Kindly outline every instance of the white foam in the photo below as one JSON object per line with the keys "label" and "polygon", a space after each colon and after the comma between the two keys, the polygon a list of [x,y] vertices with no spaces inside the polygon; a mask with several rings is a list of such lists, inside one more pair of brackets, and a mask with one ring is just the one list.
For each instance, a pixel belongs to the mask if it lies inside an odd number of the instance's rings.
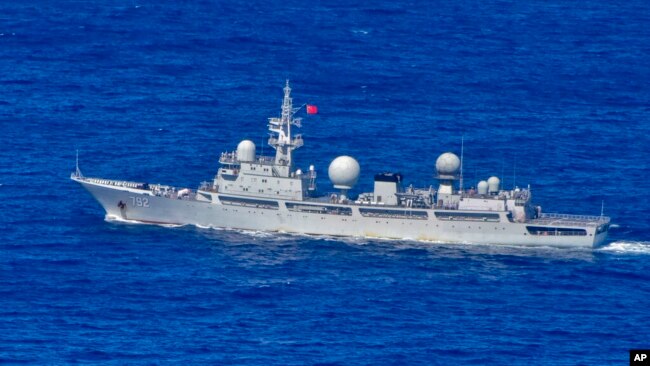
{"label": "white foam", "polygon": [[123,219],[123,218],[111,215],[106,215],[105,217],[105,221],[110,222],[117,222],[133,224],[146,224],[144,223],[139,221],[133,220]]}
{"label": "white foam", "polygon": [[252,230],[238,229],[233,230],[236,231],[242,234],[258,238],[265,238],[274,237],[273,233],[264,231]]}
{"label": "white foam", "polygon": [[644,241],[616,241],[597,249],[599,251],[611,252],[621,254],[650,254],[650,242]]}
{"label": "white foam", "polygon": [[146,225],[154,225],[169,228],[176,228],[181,227],[186,225],[179,224],[157,223],[147,222],[143,222],[135,220],[123,219],[123,218],[111,215],[106,215],[105,217],[105,221],[112,222],[117,222],[129,224]]}

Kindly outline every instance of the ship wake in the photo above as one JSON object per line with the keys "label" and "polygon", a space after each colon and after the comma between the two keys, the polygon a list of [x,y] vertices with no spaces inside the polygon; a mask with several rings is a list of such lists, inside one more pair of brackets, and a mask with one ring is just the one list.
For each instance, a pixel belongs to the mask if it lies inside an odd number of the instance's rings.
{"label": "ship wake", "polygon": [[646,241],[616,241],[597,249],[598,251],[614,253],[619,254],[650,254],[650,242]]}

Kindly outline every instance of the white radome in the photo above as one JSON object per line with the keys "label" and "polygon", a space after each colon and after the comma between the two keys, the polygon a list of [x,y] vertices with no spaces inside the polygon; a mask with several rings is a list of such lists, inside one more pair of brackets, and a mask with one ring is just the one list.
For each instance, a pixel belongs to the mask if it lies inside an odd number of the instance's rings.
{"label": "white radome", "polygon": [[238,144],[237,149],[237,160],[244,162],[251,162],[255,160],[256,148],[255,144],[249,140],[243,140]]}
{"label": "white radome", "polygon": [[440,155],[436,161],[436,169],[438,174],[445,175],[455,175],[459,171],[460,165],[460,161],[459,157],[455,154],[450,152],[447,152]]}
{"label": "white radome", "polygon": [[478,194],[485,195],[488,193],[488,182],[484,180],[483,180],[479,182],[477,187],[478,191]]}
{"label": "white radome", "polygon": [[360,165],[355,158],[348,156],[339,156],[329,165],[328,172],[329,177],[335,188],[342,189],[350,189],[357,183],[360,173]]}
{"label": "white radome", "polygon": [[487,181],[490,193],[497,193],[499,190],[500,183],[500,179],[498,177],[494,176],[491,176]]}

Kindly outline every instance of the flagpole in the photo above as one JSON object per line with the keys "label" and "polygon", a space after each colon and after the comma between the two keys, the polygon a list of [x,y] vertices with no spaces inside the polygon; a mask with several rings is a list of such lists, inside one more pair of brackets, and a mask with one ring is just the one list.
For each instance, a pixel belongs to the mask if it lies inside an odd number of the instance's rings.
{"label": "flagpole", "polygon": [[295,109],[294,113],[297,112],[307,105],[307,103],[303,103],[301,106]]}

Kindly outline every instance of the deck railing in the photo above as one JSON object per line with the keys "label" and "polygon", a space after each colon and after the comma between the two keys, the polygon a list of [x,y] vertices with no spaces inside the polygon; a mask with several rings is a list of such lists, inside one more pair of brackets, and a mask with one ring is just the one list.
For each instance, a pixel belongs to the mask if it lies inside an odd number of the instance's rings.
{"label": "deck railing", "polygon": [[584,215],[559,214],[559,213],[541,213],[540,218],[543,219],[562,219],[574,221],[609,221],[609,217],[602,216]]}
{"label": "deck railing", "polygon": [[542,213],[538,218],[526,221],[530,223],[549,224],[576,225],[581,226],[597,226],[609,223],[611,218],[604,216],[576,215],[552,213]]}
{"label": "deck railing", "polygon": [[[223,153],[219,160],[220,164],[240,164],[240,162],[237,158],[235,154]],[[271,156],[262,156],[258,155],[255,159],[254,163],[265,165],[271,165],[275,163],[275,158]]]}

